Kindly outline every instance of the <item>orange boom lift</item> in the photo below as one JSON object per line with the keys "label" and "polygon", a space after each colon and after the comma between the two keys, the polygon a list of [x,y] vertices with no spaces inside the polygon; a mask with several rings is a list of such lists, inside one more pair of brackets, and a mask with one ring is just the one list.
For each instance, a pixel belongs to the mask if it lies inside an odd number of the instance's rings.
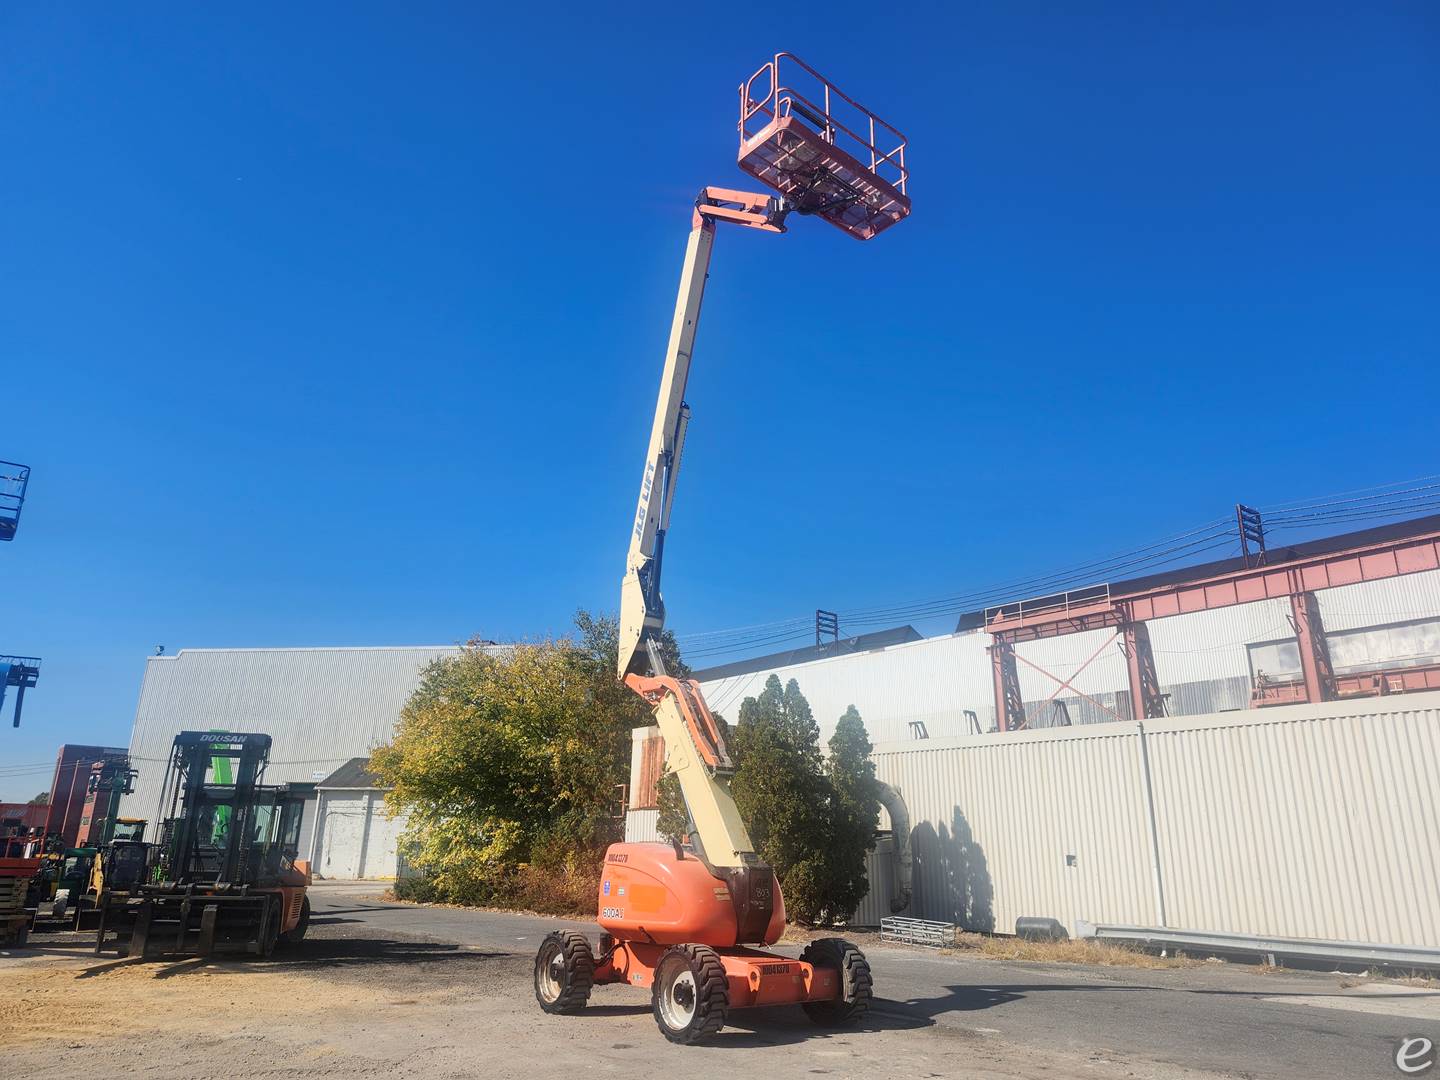
{"label": "orange boom lift", "polygon": [[598,901],[601,936],[597,951],[583,934],[564,930],[546,936],[534,963],[535,994],[545,1012],[570,1014],[585,1006],[594,984],[621,982],[651,988],[654,1015],[664,1036],[675,1043],[694,1043],[720,1030],[730,1008],[800,1002],[814,1021],[829,1025],[854,1021],[867,1010],[871,995],[870,969],[861,951],[838,937],[811,942],[798,961],[758,948],[777,942],[785,926],[784,902],[774,872],[755,850],[728,787],[734,762],[697,683],[667,675],[657,643],[666,615],[659,587],[663,552],[690,412],[684,396],[716,226],[722,222],[770,233],[783,233],[788,214],[814,215],[865,241],[909,215],[905,137],[794,56],[780,52],[740,86],[739,166],[777,193],[759,194],[708,187],[697,197],[623,580],[618,676],[652,706],[667,748],[666,768],[679,778],[690,821],[687,844],[621,843],[608,848]]}

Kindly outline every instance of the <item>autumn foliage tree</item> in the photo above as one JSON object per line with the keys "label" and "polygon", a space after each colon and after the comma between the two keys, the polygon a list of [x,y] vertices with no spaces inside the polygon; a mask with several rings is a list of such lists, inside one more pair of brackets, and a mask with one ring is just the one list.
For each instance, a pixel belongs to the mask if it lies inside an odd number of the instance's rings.
{"label": "autumn foliage tree", "polygon": [[[648,706],[616,679],[617,631],[615,620],[578,613],[576,637],[514,646],[498,656],[475,646],[431,664],[403,712],[392,743],[373,752],[370,766],[388,788],[388,807],[408,814],[405,855],[421,876],[406,887],[419,897],[470,903],[522,906],[545,910],[582,910],[593,904],[604,847],[622,836],[620,789],[628,777],[630,729],[651,722]],[[674,653],[673,639],[662,646]]]}

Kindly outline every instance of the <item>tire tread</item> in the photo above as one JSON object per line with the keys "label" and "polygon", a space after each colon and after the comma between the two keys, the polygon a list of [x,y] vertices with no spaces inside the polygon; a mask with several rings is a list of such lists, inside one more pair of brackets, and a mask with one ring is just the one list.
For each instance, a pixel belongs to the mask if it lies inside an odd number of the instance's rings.
{"label": "tire tread", "polygon": [[861,950],[851,942],[841,938],[819,938],[807,945],[800,957],[801,961],[820,967],[830,967],[841,975],[841,995],[837,1000],[803,1003],[803,1008],[812,1021],[822,1026],[835,1027],[857,1022],[868,1012],[873,996],[873,979],[869,964]]}
{"label": "tire tread", "polygon": [[693,1044],[719,1032],[723,1027],[729,1011],[729,984],[720,955],[713,949],[703,944],[685,944],[670,948],[661,957],[655,969],[658,976],[668,958],[677,955],[682,957],[696,977],[696,1016],[689,1026],[681,1031],[672,1031],[661,1019],[660,998],[663,989],[657,977],[652,988],[652,1008],[661,1031],[668,1041],[683,1045]]}
{"label": "tire tread", "polygon": [[558,942],[568,976],[566,985],[554,1002],[548,1003],[541,998],[537,971],[535,990],[537,1000],[546,1012],[565,1015],[577,1013],[587,1004],[593,985],[594,973],[594,957],[588,941],[584,935],[576,931],[553,931],[545,937],[535,963],[538,967],[540,954],[552,939]]}

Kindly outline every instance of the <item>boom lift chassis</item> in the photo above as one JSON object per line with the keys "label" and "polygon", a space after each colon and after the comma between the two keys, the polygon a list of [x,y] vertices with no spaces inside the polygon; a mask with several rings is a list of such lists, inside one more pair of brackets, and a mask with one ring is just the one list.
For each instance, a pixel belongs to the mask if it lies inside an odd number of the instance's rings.
{"label": "boom lift chassis", "polygon": [[[789,213],[819,216],[859,239],[868,239],[909,215],[904,137],[790,54],[780,53],[740,87],[740,166],[776,190],[770,195],[707,186],[696,200],[623,578],[617,676],[651,706],[667,747],[666,767],[678,777],[690,819],[687,844],[616,843],[607,850],[599,897],[599,952],[580,933],[565,931],[548,934],[535,960],[535,997],[548,1013],[570,1013],[584,1007],[594,983],[620,982],[652,988],[652,1008],[661,1032],[674,1043],[693,1043],[719,1031],[730,1008],[798,1002],[819,1024],[853,1023],[869,1008],[871,975],[862,952],[841,938],[818,939],[796,960],[754,947],[775,944],[785,927],[784,902],[773,870],[756,851],[729,789],[734,760],[696,682],[667,674],[658,644],[666,613],[659,588],[665,543],[691,411],[684,398],[717,224],[727,223],[762,232],[783,233]],[[885,153],[877,141],[888,133],[896,144]]]}

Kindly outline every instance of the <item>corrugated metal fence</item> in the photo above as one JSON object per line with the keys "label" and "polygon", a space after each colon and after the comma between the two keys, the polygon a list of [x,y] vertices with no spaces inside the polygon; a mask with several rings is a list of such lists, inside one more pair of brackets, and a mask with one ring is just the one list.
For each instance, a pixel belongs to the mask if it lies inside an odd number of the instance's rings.
{"label": "corrugated metal fence", "polygon": [[[912,915],[957,923],[969,929],[1012,934],[1020,916],[1050,916],[1076,932],[1077,921],[1424,947],[1440,943],[1440,692],[1149,721],[876,746],[877,776],[901,791],[911,815],[914,868]],[[857,922],[873,923],[887,913],[891,880],[887,853],[878,849],[868,860],[873,891],[857,911]],[[629,840],[654,839],[654,810],[633,810],[627,825]]]}
{"label": "corrugated metal fence", "polygon": [[1011,933],[1020,915],[1054,916],[1075,933],[1077,920],[1430,947],[1440,940],[1440,694],[1430,693],[1174,719],[876,747],[877,775],[903,792],[913,820],[915,916],[954,921],[968,928]]}

